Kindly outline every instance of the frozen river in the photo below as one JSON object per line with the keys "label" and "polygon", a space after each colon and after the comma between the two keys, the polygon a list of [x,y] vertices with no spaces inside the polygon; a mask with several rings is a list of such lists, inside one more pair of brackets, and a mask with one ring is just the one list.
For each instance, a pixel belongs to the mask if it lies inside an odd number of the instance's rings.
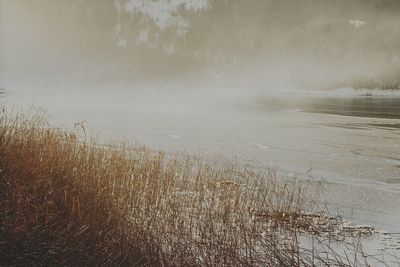
{"label": "frozen river", "polygon": [[277,168],[280,174],[322,180],[326,189],[321,196],[331,213],[341,213],[355,222],[368,224],[392,232],[400,232],[400,97],[384,95],[378,96],[334,93],[298,94],[277,94],[269,92],[253,92],[244,94],[242,90],[232,91],[196,88],[192,90],[185,90],[163,86],[136,85],[128,90],[127,85],[111,85],[96,87],[57,86],[45,84],[17,84],[8,87],[3,101],[18,108],[44,108],[54,125],[72,128],[75,123],[85,120],[88,134],[104,139],[121,140],[143,144],[153,149],[162,149],[170,152],[182,151],[206,157],[222,156],[227,159],[235,158],[242,163],[258,168]]}

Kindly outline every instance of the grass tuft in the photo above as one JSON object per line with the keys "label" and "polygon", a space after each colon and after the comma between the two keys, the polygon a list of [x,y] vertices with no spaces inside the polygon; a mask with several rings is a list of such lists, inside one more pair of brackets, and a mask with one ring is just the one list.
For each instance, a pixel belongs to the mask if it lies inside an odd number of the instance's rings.
{"label": "grass tuft", "polygon": [[300,233],[308,232],[317,235],[308,214],[303,211],[312,209],[313,199],[309,197],[306,187],[298,185],[294,180],[278,180],[274,171],[256,172],[234,164],[216,162],[210,163],[194,157],[178,155],[172,156],[160,151],[156,152],[140,147],[132,147],[122,144],[98,146],[94,141],[82,139],[72,131],[50,128],[42,117],[9,116],[4,110],[0,120],[0,265],[13,266],[47,265],[162,266],[240,266],[246,265],[263,266],[350,266],[350,260],[341,257],[327,247],[322,250],[302,248],[298,239]]}

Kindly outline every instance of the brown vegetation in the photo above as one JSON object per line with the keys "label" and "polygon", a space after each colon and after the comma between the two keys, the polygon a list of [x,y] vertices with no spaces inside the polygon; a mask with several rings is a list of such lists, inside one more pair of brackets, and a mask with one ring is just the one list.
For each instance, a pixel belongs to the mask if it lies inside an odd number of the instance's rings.
{"label": "brown vegetation", "polygon": [[315,228],[302,214],[304,209],[311,208],[312,202],[304,188],[298,185],[292,180],[278,180],[273,172],[259,173],[243,168],[236,164],[208,163],[194,157],[178,155],[173,156],[139,147],[132,147],[121,144],[102,146],[78,137],[76,133],[59,129],[50,129],[40,117],[26,118],[20,115],[10,119],[4,111],[0,123],[0,265],[14,266],[51,265],[86,265],[125,266],[142,265],[161,266],[237,266],[241,265],[280,266],[348,266],[350,261],[342,258],[326,247],[320,250],[302,248],[297,240],[299,233]]}

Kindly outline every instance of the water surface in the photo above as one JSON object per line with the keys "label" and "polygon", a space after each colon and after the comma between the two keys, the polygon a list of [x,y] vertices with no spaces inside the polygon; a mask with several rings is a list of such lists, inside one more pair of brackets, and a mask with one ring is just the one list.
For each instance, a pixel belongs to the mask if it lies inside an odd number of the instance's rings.
{"label": "water surface", "polygon": [[232,92],[228,94],[223,90],[213,89],[183,90],[165,85],[136,85],[136,90],[126,90],[126,85],[111,85],[93,88],[80,88],[65,86],[48,88],[44,85],[33,87],[21,84],[9,89],[3,101],[22,107],[40,107],[45,109],[54,123],[70,128],[77,122],[85,120],[88,133],[106,140],[114,139],[145,144],[151,148],[169,151],[184,151],[206,157],[221,155],[226,158],[235,158],[244,164],[258,168],[276,168],[284,175],[325,180],[328,189],[324,196],[334,209],[341,209],[355,220],[369,223],[392,230],[399,230],[400,220],[400,98],[395,97],[353,96],[334,97],[330,96],[290,95],[271,95],[257,91],[253,93]]}

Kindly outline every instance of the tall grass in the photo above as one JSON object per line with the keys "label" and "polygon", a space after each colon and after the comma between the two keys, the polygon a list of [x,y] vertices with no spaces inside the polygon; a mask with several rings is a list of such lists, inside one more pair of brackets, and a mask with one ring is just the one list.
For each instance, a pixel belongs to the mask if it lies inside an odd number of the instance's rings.
{"label": "tall grass", "polygon": [[302,214],[314,204],[304,187],[299,186],[292,180],[278,180],[273,172],[258,173],[234,164],[216,162],[212,163],[190,156],[177,155],[173,156],[139,147],[132,147],[121,144],[99,146],[92,141],[81,138],[72,131],[50,128],[40,116],[26,117],[20,115],[10,118],[4,111],[0,120],[0,265],[13,266],[53,265],[130,266],[140,265],[155,266],[297,266],[348,266],[347,261],[328,249],[320,250],[302,248],[297,240],[299,232],[306,232],[314,226]]}

